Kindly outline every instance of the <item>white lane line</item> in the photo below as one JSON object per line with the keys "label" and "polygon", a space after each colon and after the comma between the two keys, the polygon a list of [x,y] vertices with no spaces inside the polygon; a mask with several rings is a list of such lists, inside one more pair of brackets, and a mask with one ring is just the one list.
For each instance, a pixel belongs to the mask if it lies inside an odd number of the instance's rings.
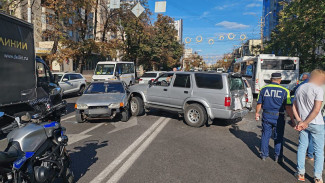
{"label": "white lane line", "polygon": [[62,118],[61,121],[63,121],[73,118],[75,118],[75,115],[70,116],[65,118]]}
{"label": "white lane line", "polygon": [[129,154],[133,152],[136,147],[138,147],[141,142],[154,131],[159,124],[165,119],[166,119],[165,117],[161,117],[148,129],[136,140],[126,149],[112,162],[98,175],[89,183],[97,183],[101,182],[118,166]]}
{"label": "white lane line", "polygon": [[104,123],[101,123],[97,124],[97,125],[86,130],[78,134],[82,134],[83,135],[101,126],[105,124]]}
{"label": "white lane line", "polygon": [[117,183],[121,178],[129,169],[134,163],[148,147],[157,136],[163,129],[168,123],[171,120],[169,119],[165,119],[159,127],[145,140],[142,144],[131,156],[115,173],[107,182],[108,183]]}
{"label": "white lane line", "polygon": [[88,135],[86,134],[93,130],[97,128],[98,128],[104,124],[105,123],[99,123],[101,124],[97,124],[97,125],[86,130],[78,134],[68,134],[68,138],[69,138],[68,144],[70,145],[84,139],[89,137],[93,135]]}

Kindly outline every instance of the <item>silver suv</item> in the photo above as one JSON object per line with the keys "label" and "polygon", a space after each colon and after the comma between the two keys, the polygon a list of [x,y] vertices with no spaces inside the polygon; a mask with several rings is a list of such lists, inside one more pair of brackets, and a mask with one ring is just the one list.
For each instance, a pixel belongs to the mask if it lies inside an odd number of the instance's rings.
{"label": "silver suv", "polygon": [[184,115],[185,122],[190,126],[195,127],[200,127],[207,123],[208,119],[233,119],[242,117],[246,115],[249,111],[245,108],[246,104],[245,86],[240,75],[223,73],[187,72],[168,72],[165,73],[155,80],[147,85],[135,85],[130,87],[130,92],[132,97],[130,103],[131,113],[136,116],[144,114],[145,109],[153,108],[177,112]]}

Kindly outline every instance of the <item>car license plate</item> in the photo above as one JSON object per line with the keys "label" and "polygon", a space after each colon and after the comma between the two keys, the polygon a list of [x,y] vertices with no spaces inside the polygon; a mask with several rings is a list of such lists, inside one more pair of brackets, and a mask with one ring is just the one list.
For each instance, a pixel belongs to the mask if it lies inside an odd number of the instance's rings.
{"label": "car license plate", "polygon": [[235,105],[235,109],[233,110],[241,110],[242,109],[242,105],[240,100],[237,96],[237,98],[235,98],[234,105]]}

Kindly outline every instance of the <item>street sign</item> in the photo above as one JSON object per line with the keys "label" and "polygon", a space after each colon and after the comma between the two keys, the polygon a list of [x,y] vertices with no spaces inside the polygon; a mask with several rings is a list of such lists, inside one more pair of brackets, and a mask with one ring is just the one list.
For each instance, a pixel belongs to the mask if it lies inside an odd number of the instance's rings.
{"label": "street sign", "polygon": [[137,17],[139,17],[145,10],[143,6],[139,3],[132,9],[133,14]]}
{"label": "street sign", "polygon": [[155,2],[155,13],[162,13],[166,12],[166,1],[159,1]]}
{"label": "street sign", "polygon": [[120,0],[110,0],[110,9],[119,9],[120,7]]}

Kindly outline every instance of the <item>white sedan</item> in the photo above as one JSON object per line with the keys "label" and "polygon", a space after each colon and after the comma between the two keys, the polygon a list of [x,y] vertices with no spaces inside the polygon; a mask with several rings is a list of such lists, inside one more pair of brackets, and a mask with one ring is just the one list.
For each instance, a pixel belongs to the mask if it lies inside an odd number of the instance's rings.
{"label": "white sedan", "polygon": [[148,84],[148,83],[150,80],[153,81],[165,72],[163,71],[149,71],[151,72],[146,72],[141,76],[139,80],[139,84]]}

